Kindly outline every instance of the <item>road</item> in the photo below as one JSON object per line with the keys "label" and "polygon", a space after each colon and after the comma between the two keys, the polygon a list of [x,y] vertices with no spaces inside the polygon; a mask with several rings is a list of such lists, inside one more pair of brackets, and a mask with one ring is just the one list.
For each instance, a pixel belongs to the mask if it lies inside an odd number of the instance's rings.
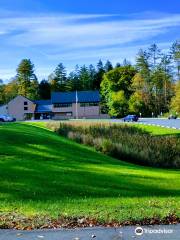
{"label": "road", "polygon": [[[154,125],[161,126],[165,127],[170,128],[180,129],[180,119],[171,119],[171,120],[160,118],[162,119],[154,118],[140,118],[138,122],[138,123],[145,124]],[[122,122],[122,120],[114,119],[110,120],[113,122]]]}
{"label": "road", "polygon": [[152,118],[154,119],[146,118],[148,119],[143,118],[145,119],[140,119],[139,123],[140,121],[140,123],[149,124],[159,125],[165,127],[180,129],[180,119],[170,119],[172,120],[164,119],[156,119]]}
{"label": "road", "polygon": [[43,230],[27,231],[5,230],[0,230],[0,240],[36,240],[40,239],[47,240],[93,240],[91,239],[100,240],[130,240],[134,239],[143,240],[180,240],[180,224],[176,225],[158,226],[146,226],[142,227],[143,231],[142,235],[137,235],[135,232],[136,226],[131,226],[119,228],[86,228],[82,229],[60,230]]}

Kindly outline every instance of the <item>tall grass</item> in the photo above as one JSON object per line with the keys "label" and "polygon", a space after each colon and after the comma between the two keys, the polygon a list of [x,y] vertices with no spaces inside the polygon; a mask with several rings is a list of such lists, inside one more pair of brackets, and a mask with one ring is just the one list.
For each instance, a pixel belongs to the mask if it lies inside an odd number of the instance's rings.
{"label": "tall grass", "polygon": [[175,136],[153,136],[143,130],[138,128],[134,126],[115,124],[106,123],[100,124],[102,123],[64,122],[58,123],[49,123],[48,126],[59,134],[80,143],[95,147],[95,149],[109,155],[122,160],[128,161],[139,164],[157,167],[170,168],[180,168],[180,139]]}

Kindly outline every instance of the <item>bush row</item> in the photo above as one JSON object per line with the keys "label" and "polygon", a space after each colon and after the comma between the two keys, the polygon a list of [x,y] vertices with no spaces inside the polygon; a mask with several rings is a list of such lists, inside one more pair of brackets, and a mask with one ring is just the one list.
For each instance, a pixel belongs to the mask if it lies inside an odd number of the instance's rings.
{"label": "bush row", "polygon": [[52,129],[61,135],[67,137],[80,143],[95,147],[95,149],[109,155],[122,160],[128,161],[139,164],[144,165],[167,168],[180,168],[180,139],[175,136],[153,136],[146,132],[134,126],[115,124],[107,124],[75,122],[62,122],[60,123],[51,123],[48,127]]}

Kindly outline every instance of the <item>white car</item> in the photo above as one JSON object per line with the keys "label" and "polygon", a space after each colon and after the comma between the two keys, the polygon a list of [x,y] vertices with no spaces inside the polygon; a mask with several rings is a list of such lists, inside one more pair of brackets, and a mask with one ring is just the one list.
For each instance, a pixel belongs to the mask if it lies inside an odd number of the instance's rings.
{"label": "white car", "polygon": [[5,114],[4,115],[0,115],[0,122],[12,122],[16,121],[16,119],[9,115]]}

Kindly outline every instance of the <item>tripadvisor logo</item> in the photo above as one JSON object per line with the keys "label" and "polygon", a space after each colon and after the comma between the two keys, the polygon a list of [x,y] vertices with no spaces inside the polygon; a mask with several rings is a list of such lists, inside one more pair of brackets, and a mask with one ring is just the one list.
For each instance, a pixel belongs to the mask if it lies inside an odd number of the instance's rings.
{"label": "tripadvisor logo", "polygon": [[141,227],[137,227],[135,230],[135,234],[139,236],[141,236],[143,233],[143,228]]}

